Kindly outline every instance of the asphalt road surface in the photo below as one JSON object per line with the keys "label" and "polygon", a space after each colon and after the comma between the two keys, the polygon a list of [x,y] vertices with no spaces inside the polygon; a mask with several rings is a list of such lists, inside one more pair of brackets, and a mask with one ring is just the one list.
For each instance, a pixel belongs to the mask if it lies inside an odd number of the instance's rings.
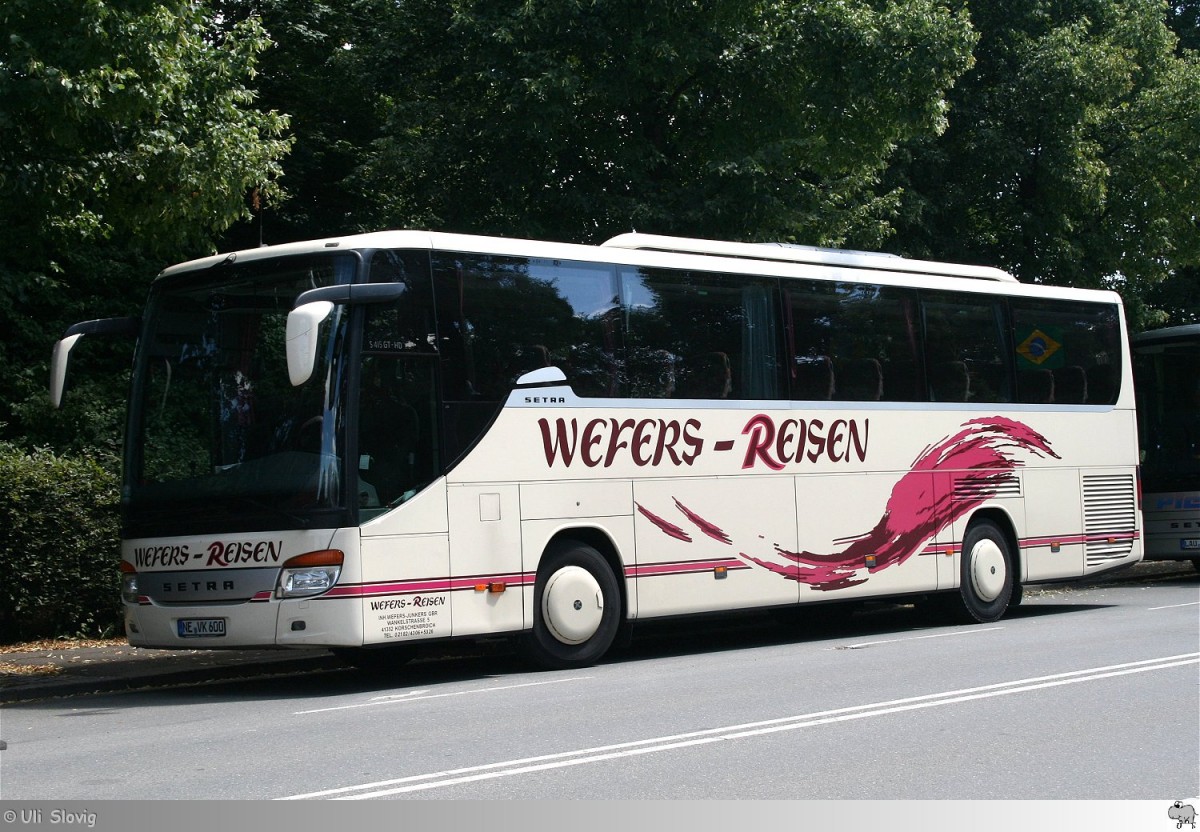
{"label": "asphalt road surface", "polygon": [[0,712],[0,797],[10,800],[127,799],[859,799],[979,799],[1170,800],[1200,794],[1200,575],[1189,567],[1128,573],[1088,584],[1034,589],[1006,619],[991,625],[947,626],[908,606],[879,605],[845,615],[811,611],[793,616],[752,615],[647,627],[624,649],[599,666],[578,671],[534,672],[500,647],[467,650],[384,677],[322,665],[301,672],[8,704]]}

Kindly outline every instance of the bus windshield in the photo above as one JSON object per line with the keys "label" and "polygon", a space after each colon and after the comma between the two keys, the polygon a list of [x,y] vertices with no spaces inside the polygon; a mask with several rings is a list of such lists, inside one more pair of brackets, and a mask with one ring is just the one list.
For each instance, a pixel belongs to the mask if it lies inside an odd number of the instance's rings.
{"label": "bus windshield", "polygon": [[297,295],[304,290],[352,281],[358,257],[338,255],[274,261],[265,265],[227,266],[165,278],[153,290],[135,366],[122,503],[125,526],[132,534],[201,533],[211,524],[225,530],[311,527],[335,518],[345,508],[344,429],[345,370],[341,347],[346,337],[348,310],[338,307],[323,326],[316,373],[298,388],[289,385],[284,348],[285,321]]}

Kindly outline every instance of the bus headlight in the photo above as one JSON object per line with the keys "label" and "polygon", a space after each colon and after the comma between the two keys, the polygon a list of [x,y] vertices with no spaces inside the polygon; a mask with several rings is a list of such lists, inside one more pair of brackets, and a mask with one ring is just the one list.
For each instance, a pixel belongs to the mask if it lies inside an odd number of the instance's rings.
{"label": "bus headlight", "polygon": [[138,575],[134,567],[126,561],[121,561],[120,568],[122,579],[120,592],[122,601],[127,604],[136,605],[139,597],[138,590]]}
{"label": "bus headlight", "polygon": [[344,553],[339,550],[322,550],[299,555],[288,560],[282,565],[275,594],[277,598],[292,598],[316,595],[327,591],[335,585],[339,577],[344,559]]}

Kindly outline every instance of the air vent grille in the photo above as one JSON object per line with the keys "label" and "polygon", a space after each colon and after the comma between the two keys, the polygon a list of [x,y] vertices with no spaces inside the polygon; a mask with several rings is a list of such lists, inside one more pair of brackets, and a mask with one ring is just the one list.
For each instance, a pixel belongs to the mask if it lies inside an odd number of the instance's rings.
{"label": "air vent grille", "polygon": [[1132,475],[1117,474],[1113,475],[1084,475],[1083,480],[1084,522],[1086,538],[1086,566],[1099,566],[1111,561],[1125,558],[1132,551],[1137,519],[1135,481]]}
{"label": "air vent grille", "polygon": [[1001,498],[1022,497],[1022,482],[1017,476],[1009,474],[985,481],[966,479],[960,479],[954,483],[953,497],[955,500],[978,501],[994,498]]}

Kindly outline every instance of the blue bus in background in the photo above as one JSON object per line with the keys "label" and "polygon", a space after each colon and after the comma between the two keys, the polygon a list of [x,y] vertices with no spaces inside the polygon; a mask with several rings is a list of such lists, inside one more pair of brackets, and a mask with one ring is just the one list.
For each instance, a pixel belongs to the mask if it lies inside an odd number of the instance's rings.
{"label": "blue bus in background", "polygon": [[1200,570],[1200,323],[1159,329],[1131,336],[1140,442],[1145,541],[1144,558],[1148,560],[1189,560]]}

